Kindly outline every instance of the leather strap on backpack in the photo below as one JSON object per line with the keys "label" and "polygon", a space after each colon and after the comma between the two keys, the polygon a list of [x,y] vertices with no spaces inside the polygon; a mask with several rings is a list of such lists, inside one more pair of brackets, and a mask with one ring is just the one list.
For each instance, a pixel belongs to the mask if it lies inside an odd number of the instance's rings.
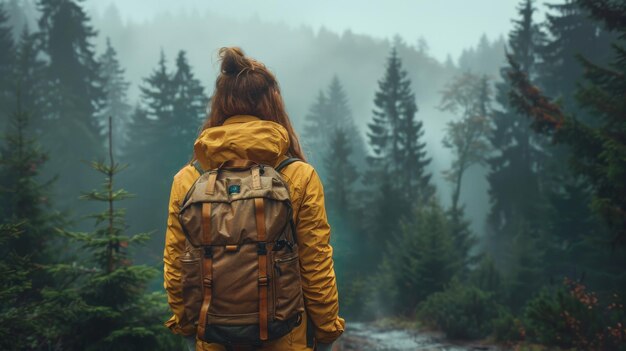
{"label": "leather strap on backpack", "polygon": [[206,202],[202,204],[202,243],[204,247],[203,272],[204,272],[203,283],[203,300],[200,312],[198,330],[198,337],[204,340],[207,315],[209,311],[212,295],[212,256],[211,237],[211,202]]}
{"label": "leather strap on backpack", "polygon": [[[266,233],[265,219],[264,198],[254,198],[256,223],[258,246],[258,258],[259,276],[258,280],[259,292],[259,324],[260,340],[264,341],[268,339],[268,285],[269,283],[267,273],[267,260]],[[261,189],[260,172],[259,167],[253,167],[252,172],[253,188],[257,189]]]}
{"label": "leather strap on backpack", "polygon": [[279,172],[287,166],[292,163],[298,161],[302,161],[298,158],[288,158],[279,163],[281,164],[279,164],[275,169],[278,173]]}

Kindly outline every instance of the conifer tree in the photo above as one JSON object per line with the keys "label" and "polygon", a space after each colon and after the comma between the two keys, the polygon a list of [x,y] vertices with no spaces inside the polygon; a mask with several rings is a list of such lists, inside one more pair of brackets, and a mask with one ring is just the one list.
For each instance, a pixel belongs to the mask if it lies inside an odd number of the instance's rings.
{"label": "conifer tree", "polygon": [[368,135],[374,154],[369,157],[370,165],[380,175],[390,175],[399,179],[394,185],[402,188],[401,192],[414,203],[422,203],[430,198],[434,193],[434,189],[430,183],[430,174],[425,170],[431,159],[426,157],[425,143],[421,141],[424,132],[422,122],[415,119],[417,108],[414,95],[411,89],[411,82],[402,66],[400,59],[394,47],[387,63],[386,71],[383,78],[379,82],[379,89],[376,93],[374,101],[375,107],[372,122],[368,124],[369,130]]}
{"label": "conifer tree", "polygon": [[[511,68],[506,66],[501,72],[504,81],[496,85],[496,102],[500,107],[493,110],[492,115],[493,131],[489,139],[495,154],[488,159],[489,171],[488,178],[491,207],[488,220],[490,233],[489,242],[494,258],[498,263],[507,265],[516,260],[512,257],[507,258],[512,240],[515,235],[540,235],[542,226],[545,222],[540,205],[546,202],[541,191],[540,175],[545,154],[542,144],[542,139],[532,133],[527,119],[510,106],[509,100],[510,82],[507,75]],[[537,26],[533,21],[534,8],[531,0],[523,0],[518,10],[521,19],[515,21],[515,26],[509,36],[510,54],[514,56],[525,72],[532,76],[536,76],[536,49],[540,36]],[[519,230],[527,230],[527,233],[519,233]]]}
{"label": "conifer tree", "polygon": [[[325,155],[333,151],[329,149],[333,137],[336,131],[340,129],[345,133],[352,152],[351,158],[359,171],[363,171],[363,167],[366,155],[364,143],[358,128],[354,121],[349,107],[347,95],[337,75],[334,75],[326,91],[320,91],[315,101],[311,106],[307,116],[304,131],[304,142],[313,165],[323,166]],[[320,167],[320,176],[325,180],[326,176],[324,167]]]}
{"label": "conifer tree", "polygon": [[608,28],[618,33],[621,40],[613,45],[615,60],[608,66],[601,66],[582,57],[579,58],[585,69],[585,82],[575,96],[583,108],[588,109],[595,118],[597,127],[588,126],[574,117],[563,112],[560,106],[549,100],[530,80],[513,56],[508,57],[513,68],[509,74],[515,88],[511,95],[516,107],[532,118],[532,126],[537,131],[552,136],[555,142],[565,144],[572,148],[572,164],[573,170],[591,184],[594,194],[591,207],[602,217],[612,235],[610,239],[617,246],[626,246],[626,217],[623,210],[626,206],[626,189],[623,181],[626,177],[626,169],[624,161],[626,157],[626,146],[624,142],[626,131],[624,120],[626,113],[623,102],[623,94],[626,90],[624,76],[626,72],[626,50],[623,43],[626,38],[626,16],[619,5],[604,1],[597,2],[581,1],[584,6],[591,11],[594,16],[604,21]]}
{"label": "conifer tree", "polygon": [[333,134],[329,147],[329,151],[325,159],[325,163],[327,191],[330,208],[334,211],[338,211],[341,217],[347,216],[353,208],[354,204],[354,191],[353,187],[356,182],[358,177],[358,173],[355,166],[352,161],[352,147],[344,129],[338,129]]}
{"label": "conifer tree", "polygon": [[82,173],[81,161],[89,160],[101,153],[103,142],[96,116],[103,100],[99,70],[92,43],[97,33],[89,23],[90,19],[80,4],[72,0],[41,0],[38,4],[41,15],[39,19],[39,34],[42,48],[47,58],[47,79],[50,84],[47,99],[46,128],[47,132],[43,134],[43,143],[53,156],[49,172],[62,175],[59,179],[60,192],[67,195],[62,199],[72,199],[79,195],[78,189],[86,187],[91,180],[87,175],[75,176]]}
{"label": "conifer tree", "polygon": [[[134,112],[129,125],[129,137],[132,141],[125,150],[124,155],[127,160],[132,161],[135,170],[125,182],[131,190],[148,201],[130,208],[135,219],[152,218],[153,214],[163,210],[161,205],[167,203],[167,188],[172,176],[190,159],[193,151],[192,146],[205,112],[205,108],[208,99],[204,93],[204,89],[194,74],[186,58],[185,53],[181,51],[178,56],[175,72],[168,70],[165,54],[161,52],[158,65],[146,79],[141,87],[141,104]],[[132,224],[138,224],[146,230],[151,230],[155,227],[145,227],[145,222],[137,221]]]}
{"label": "conifer tree", "polygon": [[[146,286],[159,273],[155,268],[143,265],[133,265],[129,250],[131,246],[146,242],[149,238],[148,232],[131,235],[126,234],[125,210],[115,207],[118,202],[128,198],[130,194],[124,190],[115,188],[116,175],[126,167],[114,161],[111,126],[109,129],[109,162],[92,162],[91,167],[105,177],[102,187],[83,194],[82,199],[105,204],[103,211],[92,215],[96,226],[93,232],[64,232],[70,239],[75,240],[87,254],[86,265],[93,265],[96,269],[83,271],[81,279],[72,287],[83,306],[82,314],[72,317],[72,333],[61,336],[66,349],[110,350],[164,350],[176,348],[176,338],[166,336],[161,323],[167,312],[162,293],[146,294]],[[159,295],[163,303],[157,304],[154,294]]]}
{"label": "conifer tree", "polygon": [[0,289],[0,348],[8,350],[41,349],[49,349],[51,340],[56,338],[56,332],[50,326],[59,320],[55,318],[62,305],[57,300],[49,299],[44,291],[57,283],[50,273],[55,267],[60,254],[54,252],[55,246],[53,245],[57,227],[67,223],[58,212],[52,209],[50,198],[50,189],[54,179],[42,183],[42,167],[48,156],[41,150],[29,127],[30,113],[23,109],[20,89],[13,99],[16,103],[3,144],[0,148],[0,220],[0,271],[3,277]]}
{"label": "conifer tree", "polygon": [[41,136],[45,126],[46,101],[49,93],[48,89],[49,85],[46,79],[46,64],[41,58],[41,52],[37,33],[30,33],[27,27],[24,27],[20,36],[16,52],[16,61],[14,73],[16,83],[21,95],[21,103],[30,116],[29,127],[34,133],[33,136]]}
{"label": "conifer tree", "polygon": [[380,300],[386,308],[390,308],[397,313],[412,314],[419,303],[432,293],[442,290],[458,270],[459,263],[450,230],[450,226],[444,211],[435,201],[421,207],[415,208],[411,219],[404,222],[399,235],[394,238],[387,244],[384,253],[384,261],[378,274],[385,277],[380,279],[386,283],[377,287]]}
{"label": "conifer tree", "polygon": [[114,153],[118,155],[125,145],[122,143],[127,140],[128,125],[131,115],[132,109],[128,102],[127,93],[130,84],[124,79],[124,70],[121,66],[118,60],[116,51],[112,46],[109,38],[107,38],[105,51],[100,57],[98,61],[100,66],[102,83],[102,87],[105,97],[102,108],[98,113],[99,124],[103,134],[106,130],[106,122],[109,116],[113,116],[116,120],[114,133],[122,142],[118,142]]}
{"label": "conifer tree", "polygon": [[33,268],[28,256],[21,256],[15,253],[13,242],[19,239],[22,232],[18,224],[0,224],[0,272],[4,278],[0,281],[0,348],[4,350],[23,350],[32,347],[28,339],[23,337],[24,331],[33,331],[32,321],[23,317],[34,313],[35,304],[25,303],[23,295],[31,290],[32,282],[30,278]]}
{"label": "conifer tree", "polygon": [[[8,16],[5,10],[4,3],[0,3],[0,106],[9,106],[12,93],[14,89],[12,85],[13,69],[15,53],[15,45],[13,39],[13,34],[8,22]],[[0,131],[5,127],[4,123],[8,118],[9,114],[5,108],[0,111],[0,120],[2,123],[0,126]]]}
{"label": "conifer tree", "polygon": [[186,155],[190,156],[193,148],[193,143],[194,139],[198,133],[198,129],[206,115],[207,98],[204,92],[204,88],[194,74],[187,59],[185,51],[179,51],[176,61],[176,69],[172,78],[172,89],[174,94],[173,113],[173,119],[171,122],[169,133],[176,133],[176,140],[173,145],[178,145],[180,148],[175,148],[174,157],[182,160]]}
{"label": "conifer tree", "polygon": [[610,44],[615,39],[615,35],[606,30],[602,23],[589,18],[589,12],[582,8],[575,0],[567,0],[563,3],[547,5],[549,12],[546,17],[546,26],[547,34],[545,39],[538,48],[541,59],[539,66],[540,75],[537,82],[548,96],[561,99],[563,108],[568,111],[577,113],[582,120],[589,123],[593,123],[593,118],[587,115],[586,111],[577,108],[575,97],[578,81],[582,76],[584,67],[576,57],[583,52],[588,59],[599,64],[608,63],[611,51]]}
{"label": "conifer tree", "polygon": [[28,133],[29,121],[29,113],[23,109],[20,90],[18,90],[16,99],[17,103],[5,139],[5,143],[0,150],[0,205],[3,215],[0,222],[18,224],[22,233],[16,240],[12,241],[13,249],[17,255],[22,256],[28,255],[33,262],[44,263],[48,261],[50,253],[46,249],[52,238],[55,226],[61,224],[60,217],[53,211],[49,211],[49,188],[54,179],[41,183],[39,179],[44,164],[47,160],[47,155],[42,152],[35,139]]}

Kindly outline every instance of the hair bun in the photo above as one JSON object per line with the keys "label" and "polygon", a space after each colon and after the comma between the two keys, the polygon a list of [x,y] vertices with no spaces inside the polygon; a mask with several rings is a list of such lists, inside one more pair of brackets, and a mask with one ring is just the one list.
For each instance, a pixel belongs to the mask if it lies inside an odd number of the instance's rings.
{"label": "hair bun", "polygon": [[243,70],[247,68],[252,68],[252,65],[250,61],[244,54],[242,50],[238,47],[222,47],[219,51],[219,56],[222,62],[221,67],[222,73],[230,75],[237,75]]}

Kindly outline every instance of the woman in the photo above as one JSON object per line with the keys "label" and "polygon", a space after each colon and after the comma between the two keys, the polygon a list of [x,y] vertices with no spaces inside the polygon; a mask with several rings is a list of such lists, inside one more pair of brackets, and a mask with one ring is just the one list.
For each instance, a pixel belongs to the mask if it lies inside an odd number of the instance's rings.
{"label": "woman", "polygon": [[[248,159],[274,167],[287,158],[294,157],[305,160],[298,140],[285,109],[278,84],[273,74],[261,63],[244,55],[240,48],[222,48],[219,52],[221,63],[221,71],[217,79],[208,117],[194,146],[194,159],[205,169],[213,169],[228,159]],[[324,206],[324,196],[321,182],[313,167],[304,162],[293,162],[280,172],[288,185],[294,214],[301,271],[301,280],[305,305],[305,315],[301,323],[288,334],[276,340],[268,342],[259,350],[331,350],[333,342],[343,333],[345,322],[338,315],[338,296],[332,258],[332,248],[329,244],[330,231]],[[174,176],[171,192],[164,253],[164,285],[168,295],[168,301],[174,314],[166,324],[173,332],[185,336],[193,345],[197,326],[185,324],[181,282],[181,269],[179,259],[185,247],[185,239],[178,217],[179,207],[186,193],[200,174],[190,163]],[[198,340],[196,350],[226,350],[222,345],[204,343]]]}

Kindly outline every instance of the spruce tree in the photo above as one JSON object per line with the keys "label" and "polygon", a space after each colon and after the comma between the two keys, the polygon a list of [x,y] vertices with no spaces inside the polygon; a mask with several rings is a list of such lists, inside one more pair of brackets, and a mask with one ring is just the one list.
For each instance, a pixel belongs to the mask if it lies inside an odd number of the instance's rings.
{"label": "spruce tree", "polygon": [[151,218],[154,214],[165,210],[168,194],[166,190],[171,182],[171,178],[191,157],[193,150],[192,146],[205,113],[205,108],[208,99],[204,93],[204,89],[194,74],[186,58],[185,53],[181,51],[178,56],[175,72],[168,70],[165,54],[161,52],[157,67],[145,80],[141,88],[141,104],[135,111],[129,125],[129,142],[124,153],[125,159],[132,162],[135,170],[125,182],[130,189],[146,201],[131,208],[133,223],[146,230],[156,229],[153,227],[144,227],[146,223],[136,219]]}
{"label": "spruce tree", "polygon": [[15,253],[13,242],[19,239],[23,232],[17,224],[0,224],[0,272],[3,277],[0,283],[0,348],[4,350],[24,350],[32,347],[30,341],[25,337],[24,332],[33,330],[33,322],[24,316],[32,315],[35,309],[35,305],[24,301],[23,295],[31,290],[32,284],[30,276],[33,269],[29,257],[25,255],[21,256]]}
{"label": "spruce tree", "polygon": [[624,76],[626,72],[626,49],[624,45],[626,38],[626,16],[622,6],[605,1],[596,2],[580,1],[585,8],[589,9],[595,18],[603,20],[609,29],[614,30],[621,40],[613,44],[615,59],[609,66],[602,66],[578,56],[585,69],[584,82],[577,92],[576,97],[582,108],[587,109],[596,120],[595,127],[584,124],[573,116],[563,112],[560,106],[551,101],[535,86],[513,56],[509,57],[513,69],[509,74],[515,88],[511,93],[513,102],[518,109],[532,118],[532,126],[536,131],[552,136],[555,142],[567,145],[572,149],[572,168],[592,186],[593,192],[592,208],[604,221],[611,233],[610,241],[616,246],[626,246],[626,217],[623,210],[626,206],[626,187],[622,179],[626,179],[625,154],[626,146],[624,142],[626,133],[624,118],[626,111],[623,101],[623,95],[626,90]]}
{"label": "spruce tree", "polygon": [[396,313],[412,315],[419,303],[434,292],[441,291],[450,280],[458,272],[459,262],[445,211],[434,201],[419,208],[415,208],[411,219],[403,222],[400,233],[386,245],[384,253],[384,260],[379,271],[380,281],[385,283],[376,286],[378,297],[377,301],[382,301],[383,309],[387,308]]}
{"label": "spruce tree", "polygon": [[589,11],[585,10],[576,1],[567,0],[563,3],[547,5],[549,12],[546,17],[547,21],[545,26],[547,34],[545,39],[538,48],[541,59],[539,66],[540,75],[537,82],[548,96],[561,99],[563,108],[568,111],[577,113],[582,120],[589,123],[593,123],[594,119],[586,114],[584,110],[578,109],[575,97],[578,81],[582,76],[584,67],[576,56],[583,53],[590,60],[599,64],[608,63],[610,56],[610,43],[616,39],[614,34],[607,31],[601,23],[590,18]]}
{"label": "spruce tree", "polygon": [[124,147],[123,143],[127,138],[127,131],[132,109],[128,102],[127,93],[130,84],[124,79],[124,70],[121,66],[118,60],[116,51],[112,46],[109,38],[107,38],[105,51],[100,57],[98,61],[100,66],[102,83],[102,87],[105,97],[102,108],[98,113],[99,124],[102,131],[106,130],[105,126],[109,116],[115,117],[115,128],[114,133],[122,142],[118,142],[114,151],[115,154],[119,154]]}
{"label": "spruce tree", "polygon": [[379,176],[391,176],[397,179],[394,185],[401,188],[407,199],[414,203],[422,203],[428,200],[434,193],[434,189],[430,183],[430,174],[425,170],[431,159],[426,157],[425,143],[421,141],[424,132],[422,122],[415,119],[417,108],[414,95],[411,89],[411,83],[394,46],[388,59],[384,76],[379,82],[379,89],[376,93],[374,101],[375,107],[372,122],[368,124],[369,130],[368,135],[374,154],[369,157],[370,165]]}
{"label": "spruce tree", "polygon": [[353,151],[346,133],[343,129],[338,129],[333,134],[325,160],[326,181],[327,187],[326,193],[329,200],[328,202],[332,210],[340,213],[344,216],[349,214],[354,205],[354,185],[358,178],[358,173],[351,156]]}
{"label": "spruce tree", "polygon": [[171,146],[179,146],[174,148],[173,156],[179,160],[184,160],[185,156],[191,157],[194,140],[198,133],[199,127],[206,116],[207,98],[204,92],[204,88],[194,74],[187,59],[185,51],[179,51],[176,61],[176,69],[172,78],[172,89],[174,94],[173,113],[173,119],[169,123],[169,133],[175,134],[176,138]]}
{"label": "spruce tree", "polygon": [[[4,3],[0,3],[0,106],[10,106],[10,99],[14,88],[12,82],[15,53],[15,47],[12,30],[8,23],[9,19],[5,9]],[[0,130],[6,127],[5,122],[7,120],[9,115],[7,109],[2,109],[0,112],[0,121],[3,121],[0,125]]]}
{"label": "spruce tree", "polygon": [[[496,262],[509,268],[516,259],[511,257],[511,244],[515,235],[541,236],[542,224],[546,222],[541,215],[546,213],[539,206],[545,202],[541,189],[541,174],[545,153],[542,144],[542,139],[532,133],[527,119],[510,106],[509,100],[510,82],[507,75],[511,68],[506,66],[502,71],[503,82],[496,85],[496,102],[500,107],[493,110],[491,114],[493,131],[489,139],[495,154],[488,159],[489,172],[488,178],[491,207],[487,222],[490,230],[489,244]],[[534,8],[531,0],[523,0],[518,10],[521,19],[515,21],[515,26],[509,36],[510,52],[522,66],[523,70],[532,76],[536,76],[536,49],[540,36],[537,26],[533,21]],[[524,233],[519,230],[529,231]]]}
{"label": "spruce tree", "polygon": [[41,150],[29,127],[30,113],[23,109],[20,89],[13,99],[16,103],[0,152],[0,232],[0,272],[4,278],[0,288],[0,348],[8,350],[41,349],[48,349],[57,335],[54,327],[61,309],[66,307],[46,294],[47,289],[58,284],[51,273],[57,266],[60,255],[55,244],[56,228],[67,223],[54,208],[50,199],[50,189],[54,179],[42,182],[42,168],[47,158],[46,154]]}
{"label": "spruce tree", "polygon": [[51,253],[46,250],[54,234],[54,227],[62,223],[58,214],[50,210],[49,189],[54,178],[44,182],[40,182],[43,166],[48,158],[46,153],[42,152],[36,140],[29,132],[29,113],[23,109],[20,90],[18,90],[16,99],[17,103],[4,142],[0,150],[0,205],[3,215],[0,222],[18,224],[22,233],[16,240],[12,241],[13,249],[17,255],[22,256],[28,255],[33,262],[42,263],[49,261]]}
{"label": "spruce tree", "polygon": [[[162,293],[147,294],[146,289],[148,284],[159,273],[155,268],[143,265],[133,265],[129,250],[132,246],[146,242],[150,238],[148,233],[128,235],[124,209],[115,208],[117,203],[131,196],[127,191],[115,187],[116,175],[126,167],[114,161],[111,126],[109,129],[109,162],[92,162],[91,167],[105,177],[102,187],[83,194],[82,199],[105,204],[103,211],[90,216],[95,220],[95,229],[91,232],[65,232],[66,236],[77,243],[87,253],[85,265],[95,267],[91,270],[83,270],[81,277],[72,288],[83,307],[82,313],[71,317],[72,326],[71,333],[61,336],[66,349],[104,350],[164,350],[176,348],[177,339],[166,335],[161,323],[167,312]],[[161,299],[161,303],[156,303],[155,294]]]}
{"label": "spruce tree", "polygon": [[16,62],[14,72],[15,82],[19,88],[21,96],[21,103],[30,116],[29,128],[34,132],[33,136],[41,136],[46,127],[45,117],[46,107],[46,103],[49,92],[48,90],[49,84],[46,78],[46,64],[41,58],[41,52],[37,33],[30,33],[27,27],[24,27],[20,36],[16,52]]}
{"label": "spruce tree", "polygon": [[54,160],[50,163],[49,172],[62,175],[59,180],[59,191],[65,195],[63,199],[72,199],[79,195],[77,189],[84,188],[90,182],[90,178],[82,173],[81,162],[93,158],[101,153],[103,143],[96,115],[103,98],[98,65],[91,40],[96,37],[96,32],[89,23],[90,19],[80,4],[71,0],[40,0],[39,5],[40,16],[39,21],[39,34],[43,50],[47,58],[47,79],[50,84],[46,103],[48,107],[46,117],[48,124],[42,142],[49,150]]}
{"label": "spruce tree", "polygon": [[304,129],[304,144],[307,149],[310,156],[310,162],[321,170],[320,175],[323,179],[327,179],[324,167],[324,157],[330,152],[329,147],[335,132],[340,129],[344,131],[345,134],[352,150],[352,158],[359,171],[363,171],[366,154],[364,143],[358,128],[353,119],[349,105],[347,95],[337,75],[334,75],[326,91],[320,91],[315,101],[311,106],[308,114],[306,117],[306,123]]}

